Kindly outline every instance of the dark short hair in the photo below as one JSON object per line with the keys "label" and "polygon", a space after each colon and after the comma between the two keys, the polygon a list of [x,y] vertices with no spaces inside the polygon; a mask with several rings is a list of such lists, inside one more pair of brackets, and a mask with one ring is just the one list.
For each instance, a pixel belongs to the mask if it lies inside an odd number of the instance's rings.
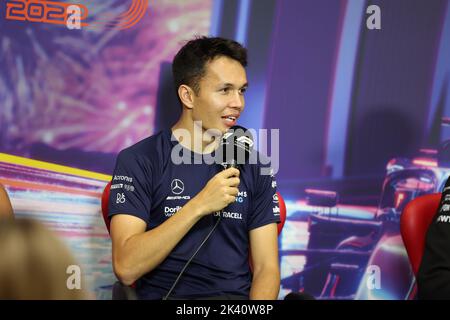
{"label": "dark short hair", "polygon": [[198,95],[200,89],[199,82],[205,74],[205,65],[217,57],[224,56],[238,61],[243,67],[247,67],[247,50],[242,45],[235,41],[218,37],[210,37],[202,36],[189,41],[183,46],[175,56],[173,60],[172,67],[175,89],[178,90],[179,86],[184,84],[193,88],[194,92]]}

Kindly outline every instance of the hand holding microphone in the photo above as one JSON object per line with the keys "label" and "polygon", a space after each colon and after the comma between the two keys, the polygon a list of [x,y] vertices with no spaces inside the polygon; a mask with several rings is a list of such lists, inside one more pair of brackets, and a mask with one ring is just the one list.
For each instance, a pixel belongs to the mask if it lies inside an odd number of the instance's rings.
{"label": "hand holding microphone", "polygon": [[193,200],[197,202],[203,216],[222,210],[230,204],[234,202],[239,191],[238,186],[240,182],[239,175],[240,173],[238,169],[232,167],[218,173],[212,178],[208,182],[204,188],[200,192]]}
{"label": "hand holding microphone", "polygon": [[225,133],[216,154],[216,162],[221,164],[225,169],[209,180],[207,184],[198,195],[194,198],[200,209],[202,215],[207,215],[219,211],[223,209],[235,201],[238,194],[239,176],[239,166],[247,162],[252,151],[253,143],[253,139],[249,131],[242,127],[238,126],[234,126],[229,131]]}

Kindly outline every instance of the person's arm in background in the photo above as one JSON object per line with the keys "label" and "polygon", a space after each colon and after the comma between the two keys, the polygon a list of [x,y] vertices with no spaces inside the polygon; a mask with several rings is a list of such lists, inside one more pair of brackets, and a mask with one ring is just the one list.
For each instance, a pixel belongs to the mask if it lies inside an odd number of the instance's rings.
{"label": "person's arm in background", "polygon": [[450,179],[449,177],[444,188],[438,210],[429,227],[426,237],[425,249],[417,277],[418,291],[418,295],[419,299],[450,299]]}
{"label": "person's arm in background", "polygon": [[10,218],[14,217],[12,206],[7,193],[3,186],[0,183],[0,217],[10,217]]}
{"label": "person's arm in background", "polygon": [[278,258],[277,223],[271,223],[250,231],[250,240],[251,256],[253,268],[253,278],[250,293],[250,300],[276,300],[279,294],[280,282],[280,275]]}

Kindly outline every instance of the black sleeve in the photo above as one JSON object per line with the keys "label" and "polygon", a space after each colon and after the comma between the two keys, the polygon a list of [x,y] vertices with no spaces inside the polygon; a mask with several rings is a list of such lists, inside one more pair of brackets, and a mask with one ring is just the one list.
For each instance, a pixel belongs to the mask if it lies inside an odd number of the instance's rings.
{"label": "black sleeve", "polygon": [[443,190],[439,207],[427,232],[424,253],[418,273],[417,277],[418,291],[418,295],[419,299],[450,299],[450,179],[449,177]]}
{"label": "black sleeve", "polygon": [[276,194],[277,189],[275,177],[271,169],[269,174],[268,174],[270,167],[266,165],[267,172],[262,171],[262,167],[258,167],[256,183],[256,191],[255,198],[253,201],[252,208],[250,216],[248,229],[250,230],[272,223],[280,223],[280,211],[278,202],[278,198]]}
{"label": "black sleeve", "polygon": [[127,214],[135,216],[143,220],[148,223],[150,214],[151,202],[151,167],[147,161],[141,157],[126,150],[119,153],[114,171],[111,188],[109,202],[109,218],[116,214]]}

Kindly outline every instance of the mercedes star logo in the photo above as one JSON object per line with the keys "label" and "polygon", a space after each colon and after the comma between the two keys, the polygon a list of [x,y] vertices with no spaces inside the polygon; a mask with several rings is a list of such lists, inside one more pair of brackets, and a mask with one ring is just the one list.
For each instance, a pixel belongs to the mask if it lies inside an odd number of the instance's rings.
{"label": "mercedes star logo", "polygon": [[171,189],[173,193],[177,195],[181,194],[184,190],[184,184],[181,180],[177,179],[174,179],[171,184]]}

